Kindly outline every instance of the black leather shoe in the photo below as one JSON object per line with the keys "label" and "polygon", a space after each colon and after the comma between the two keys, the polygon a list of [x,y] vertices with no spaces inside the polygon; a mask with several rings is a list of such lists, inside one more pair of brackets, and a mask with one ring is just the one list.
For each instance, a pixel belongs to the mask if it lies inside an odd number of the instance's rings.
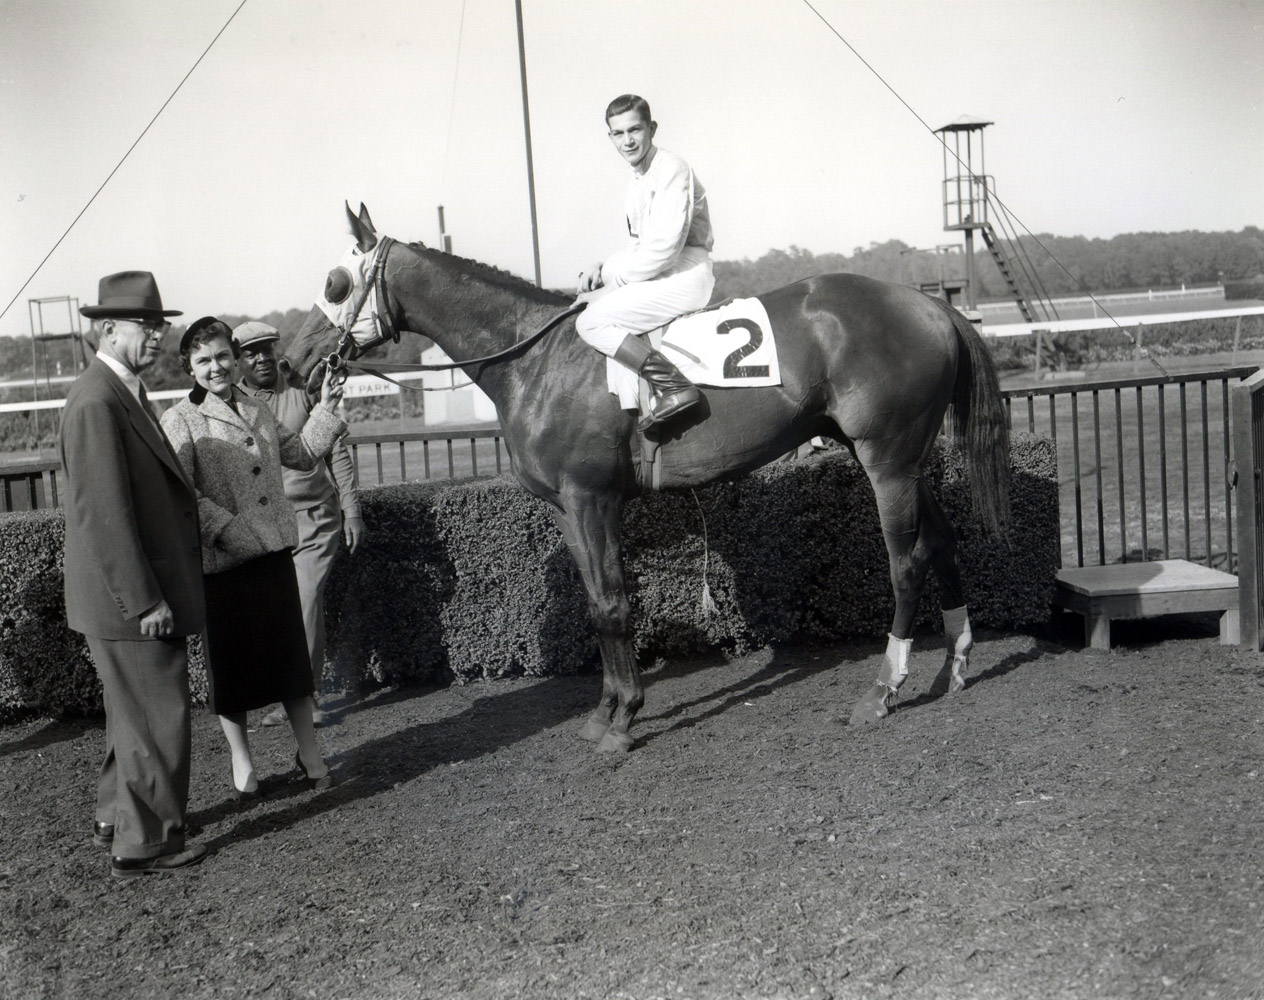
{"label": "black leather shoe", "polygon": [[105,848],[107,849],[111,847],[114,834],[114,825],[100,822],[94,820],[93,829],[93,842],[96,847]]}
{"label": "black leather shoe", "polygon": [[295,763],[304,780],[311,789],[319,791],[327,790],[335,786],[335,780],[331,770],[327,770],[325,775],[315,778],[310,776],[302,762],[300,754],[296,751]]}
{"label": "black leather shoe", "polygon": [[[254,771],[252,769],[249,776],[246,789],[237,788],[234,777],[233,781],[234,787],[239,802],[248,803],[259,801],[262,797],[262,791]],[[249,787],[253,783],[253,788]]]}
{"label": "black leather shoe", "polygon": [[206,857],[207,849],[205,845],[195,845],[180,852],[151,858],[126,858],[112,857],[111,862],[111,873],[114,877],[124,879],[135,878],[150,874],[166,874],[198,864]]}

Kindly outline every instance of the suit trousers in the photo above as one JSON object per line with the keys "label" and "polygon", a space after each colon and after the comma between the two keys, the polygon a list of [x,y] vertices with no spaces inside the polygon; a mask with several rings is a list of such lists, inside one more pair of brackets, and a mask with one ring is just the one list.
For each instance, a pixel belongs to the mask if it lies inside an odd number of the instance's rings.
{"label": "suit trousers", "polygon": [[86,636],[87,644],[102,683],[106,722],[106,754],[99,773],[96,821],[114,825],[113,856],[122,858],[150,858],[183,850],[190,778],[191,718],[186,641],[184,637],[150,640],[112,640]]}
{"label": "suit trousers", "polygon": [[337,495],[331,494],[320,505],[297,509],[296,515],[299,540],[292,552],[297,579],[316,695],[320,696],[325,660],[325,589],[332,567],[339,552],[342,534],[342,519]]}

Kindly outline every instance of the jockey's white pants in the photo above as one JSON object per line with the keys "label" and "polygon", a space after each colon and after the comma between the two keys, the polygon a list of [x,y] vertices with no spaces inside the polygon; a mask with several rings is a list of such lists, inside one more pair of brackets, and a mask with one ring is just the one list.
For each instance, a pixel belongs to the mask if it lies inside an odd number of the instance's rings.
{"label": "jockey's white pants", "polygon": [[706,307],[714,286],[713,266],[709,254],[701,248],[686,247],[677,263],[661,275],[651,280],[598,289],[591,297],[587,306],[577,317],[575,324],[578,336],[604,355],[613,356],[627,335],[644,333],[663,325],[676,317]]}

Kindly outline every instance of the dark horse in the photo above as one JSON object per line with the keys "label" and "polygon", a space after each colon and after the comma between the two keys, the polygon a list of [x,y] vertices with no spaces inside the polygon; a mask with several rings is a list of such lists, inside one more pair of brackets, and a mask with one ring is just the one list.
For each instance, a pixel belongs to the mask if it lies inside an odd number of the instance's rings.
{"label": "dark horse", "polygon": [[[889,557],[896,606],[885,660],[878,677],[851,712],[853,724],[884,718],[905,675],[915,613],[929,570],[939,578],[948,654],[931,690],[937,694],[960,690],[972,642],[953,529],[920,471],[952,405],[953,430],[966,455],[976,513],[996,538],[1008,520],[1008,432],[994,369],[977,332],[958,311],[909,287],[842,273],[813,277],[759,296],[773,324],[783,384],[774,387],[706,389],[702,416],[661,440],[661,488],[687,488],[741,476],[821,434],[842,442],[854,453],[872,483]],[[570,317],[537,342],[514,346],[573,303],[495,268],[421,246],[379,238],[363,205],[358,216],[346,207],[356,244],[328,277],[324,301],[317,304],[288,349],[298,375],[311,375],[342,336],[342,353],[353,355],[404,329],[429,337],[465,370],[496,406],[516,477],[525,489],[549,503],[585,584],[603,661],[603,695],[580,733],[604,750],[627,750],[632,743],[628,730],[644,699],[634,648],[621,554],[621,513],[625,500],[646,490],[635,411],[623,410],[607,388],[605,358],[577,338]]]}

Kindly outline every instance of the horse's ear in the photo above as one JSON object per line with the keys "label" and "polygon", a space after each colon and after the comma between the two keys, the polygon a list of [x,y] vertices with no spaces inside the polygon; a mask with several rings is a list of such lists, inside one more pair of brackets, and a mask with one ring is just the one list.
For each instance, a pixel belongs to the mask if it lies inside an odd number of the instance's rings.
{"label": "horse's ear", "polygon": [[358,249],[362,254],[368,252],[374,248],[378,241],[376,231],[368,212],[362,202],[360,206],[360,211],[358,217],[352,210],[348,202],[344,202],[345,208],[350,225],[351,234],[355,237]]}
{"label": "horse's ear", "polygon": [[367,253],[377,245],[377,237],[363,204],[361,204],[361,212],[359,216],[352,210],[348,202],[344,201],[344,205],[349,225],[350,232],[356,241],[358,250],[362,253]]}

